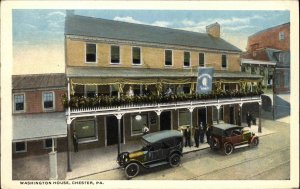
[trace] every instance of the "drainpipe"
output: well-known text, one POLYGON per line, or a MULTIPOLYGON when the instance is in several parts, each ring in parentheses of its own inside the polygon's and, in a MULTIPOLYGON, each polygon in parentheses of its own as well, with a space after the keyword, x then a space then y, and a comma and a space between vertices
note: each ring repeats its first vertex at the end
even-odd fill
POLYGON ((243 103, 241 103, 239 104, 240 110, 240 126, 242 126, 242 107, 243 103))

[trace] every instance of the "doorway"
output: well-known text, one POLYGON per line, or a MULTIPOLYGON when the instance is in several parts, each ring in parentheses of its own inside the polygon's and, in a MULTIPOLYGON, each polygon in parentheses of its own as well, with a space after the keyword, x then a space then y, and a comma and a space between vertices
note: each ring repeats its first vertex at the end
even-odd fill
POLYGON ((202 121, 204 127, 205 124, 206 126, 207 120, 207 114, 206 116, 207 113, 206 108, 199 108, 198 111, 198 124, 199 126, 202 121))
MULTIPOLYGON (((118 118, 117 120, 116 116, 107 116, 106 119, 106 125, 107 141, 107 145, 111 145, 118 144, 118 118)), ((121 143, 123 143, 123 117, 121 120, 121 143)))
POLYGON ((162 113, 161 111, 160 118, 160 130, 171 130, 171 111, 163 111, 162 113))
POLYGON ((229 122, 230 124, 234 124, 235 120, 234 117, 234 108, 235 107, 231 106, 229 108, 229 122))

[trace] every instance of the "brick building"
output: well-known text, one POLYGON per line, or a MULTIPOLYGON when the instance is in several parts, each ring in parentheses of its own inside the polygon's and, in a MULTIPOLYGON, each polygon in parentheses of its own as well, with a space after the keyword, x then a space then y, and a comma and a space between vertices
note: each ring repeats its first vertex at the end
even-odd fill
MULTIPOLYGON (((240 72, 240 56, 241 50, 220 38, 220 25, 217 23, 207 26, 207 33, 199 33, 160 27, 122 22, 75 15, 70 11, 66 18, 65 30, 66 75, 68 82, 68 95, 65 99, 65 105, 68 106, 67 116, 68 132, 70 137, 75 129, 79 140, 79 148, 90 148, 118 144, 118 152, 120 143, 125 143, 131 140, 135 140, 141 136, 144 123, 150 127, 150 132, 169 129, 180 130, 189 127, 193 128, 202 122, 204 125, 222 122, 240 124, 244 119, 246 109, 241 107, 260 103, 260 97, 252 95, 258 90, 261 76, 244 73, 240 72), (211 97, 196 99, 196 86, 199 67, 210 67, 214 69, 213 80, 213 90, 216 95, 242 92, 246 93, 244 98, 229 96, 222 98, 211 97)), ((70 157, 72 149, 70 145, 68 151, 70 157)))
POLYGON ((66 134, 67 134, 64 108, 61 101, 61 96, 66 93, 66 81, 65 74, 38 74, 34 75, 12 75, 13 87, 12 95, 13 109, 13 158, 23 157, 29 155, 37 155, 51 152, 52 145, 59 151, 66 150, 66 134))

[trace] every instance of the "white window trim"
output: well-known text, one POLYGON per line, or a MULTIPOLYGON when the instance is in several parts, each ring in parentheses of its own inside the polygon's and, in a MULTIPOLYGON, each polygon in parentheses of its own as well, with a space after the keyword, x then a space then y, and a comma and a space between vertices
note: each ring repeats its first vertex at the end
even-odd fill
POLYGON ((143 61, 141 60, 143 60, 142 55, 142 48, 139 46, 132 46, 131 51, 131 61, 133 66, 139 66, 143 65, 143 61), (133 61, 133 48, 139 48, 140 50, 140 64, 134 64, 133 61))
POLYGON ((221 70, 228 70, 228 56, 226 54, 222 54, 221 57, 221 70), (226 67, 223 67, 222 65, 222 61, 223 57, 222 59, 223 55, 227 56, 226 57, 226 67))
POLYGON ((28 142, 24 141, 25 145, 25 150, 17 151, 16 150, 16 143, 14 143, 14 153, 23 153, 27 152, 27 143, 28 142))
POLYGON ((130 123, 131 127, 130 132, 131 137, 134 136, 139 136, 143 135, 143 134, 142 130, 141 133, 133 134, 132 131, 133 122, 132 121, 132 116, 141 115, 147 115, 147 126, 150 128, 148 129, 152 129, 150 127, 149 112, 145 113, 140 113, 142 114, 136 113, 131 113, 130 116, 130 123))
POLYGON ((52 145, 51 147, 46 147, 46 140, 51 140, 52 140, 53 143, 54 140, 54 148, 56 148, 57 144, 56 139, 53 139, 53 141, 52 138, 47 138, 49 139, 44 139, 43 142, 43 149, 52 149, 52 145))
POLYGON ((94 140, 94 138, 90 138, 80 139, 78 137, 78 144, 88 143, 97 141, 99 140, 98 133, 98 129, 97 118, 89 118, 85 119, 75 120, 74 125, 74 129, 76 129, 76 122, 92 121, 94 121, 95 125, 95 129, 96 135, 94 140))
POLYGON ((84 62, 87 64, 97 64, 98 62, 98 54, 97 56, 98 52, 98 48, 96 43, 85 43, 85 53, 84 60, 85 58, 84 62), (87 45, 90 44, 94 44, 96 47, 96 61, 94 62, 88 62, 86 59, 87 49, 87 45))
POLYGON ((122 50, 120 45, 112 45, 114 44, 110 45, 109 55, 109 59, 110 65, 121 65, 122 59, 122 55, 121 57, 122 53, 122 50), (112 63, 111 60, 111 54, 112 46, 118 46, 119 48, 119 63, 112 63))
POLYGON ((44 112, 53 111, 55 110, 55 95, 54 91, 45 91, 43 92, 42 93, 42 104, 43 110, 44 112), (52 93, 53 97, 53 107, 51 108, 45 108, 44 105, 44 94, 46 93, 52 93))
POLYGON ((191 66, 191 51, 184 51, 183 54, 183 68, 190 68, 191 66), (189 66, 185 66, 184 63, 184 56, 185 52, 188 52, 189 54, 189 66))
POLYGON ((199 63, 200 61, 200 56, 199 55, 202 54, 203 54, 204 58, 204 63, 203 67, 206 67, 206 54, 203 52, 199 52, 198 55, 198 65, 200 67, 199 63))
POLYGON ((169 49, 164 49, 164 66, 167 67, 173 67, 174 63, 174 52, 173 51, 175 50, 169 49), (171 65, 167 65, 165 64, 166 62, 166 51, 171 51, 172 53, 172 64, 171 65))
POLYGON ((26 97, 25 93, 16 93, 14 94, 13 95, 13 113, 25 113, 26 111, 26 97), (17 95, 23 95, 24 97, 24 109, 22 110, 16 110, 15 101, 15 96, 17 95))

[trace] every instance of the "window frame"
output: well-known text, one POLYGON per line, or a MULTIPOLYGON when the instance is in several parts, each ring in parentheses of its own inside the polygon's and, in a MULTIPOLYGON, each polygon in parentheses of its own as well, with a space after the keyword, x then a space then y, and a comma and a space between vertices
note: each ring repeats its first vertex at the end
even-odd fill
POLYGON ((27 142, 26 141, 22 141, 20 142, 16 142, 12 143, 14 144, 14 153, 23 153, 27 152, 27 142), (20 151, 17 151, 16 146, 17 143, 24 143, 25 145, 25 149, 20 151))
POLYGON ((26 100, 26 96, 25 93, 16 93, 14 94, 13 95, 13 112, 16 113, 22 113, 26 112, 26 102, 25 104, 26 100), (23 95, 24 96, 23 101, 23 110, 16 110, 15 96, 17 96, 18 95, 23 95))
MULTIPOLYGON (((84 97, 88 97, 87 94, 88 94, 87 91, 87 86, 90 86, 88 85, 85 84, 84 87, 84 97)), ((91 85, 91 86, 95 86, 96 89, 95 92, 96 97, 98 94, 98 85, 91 85)))
POLYGON ((142 65, 142 48, 139 46, 132 46, 131 51, 131 61, 133 66, 138 66, 142 65), (140 52, 140 63, 139 64, 135 63, 134 62, 133 60, 134 54, 133 55, 134 51, 133 49, 135 48, 139 48, 140 52))
POLYGON ((88 64, 97 64, 98 62, 97 50, 98 51, 97 43, 85 43, 85 63, 88 64), (95 61, 91 62, 93 61, 87 61, 87 46, 90 45, 95 45, 96 48, 95 53, 95 61))
POLYGON ((53 145, 53 140, 54 142, 54 148, 56 148, 56 143, 57 145, 56 139, 55 137, 52 141, 52 138, 47 138, 49 139, 44 139, 43 142, 43 149, 51 149, 53 145), (51 140, 52 142, 52 146, 51 147, 47 147, 46 144, 46 140, 51 140))
POLYGON ((191 66, 191 52, 189 51, 184 51, 183 54, 183 67, 186 68, 190 68, 191 66), (189 53, 189 64, 187 67, 185 64, 185 53, 189 53))
POLYGON ((167 67, 173 67, 174 63, 173 65, 174 59, 173 50, 171 49, 164 49, 164 66, 167 67), (166 65, 166 51, 171 51, 171 65, 166 65))
POLYGON ((226 54, 222 54, 221 57, 221 69, 223 70, 227 70, 228 68, 228 58, 226 54), (223 56, 225 56, 225 59, 226 67, 223 67, 223 56))
POLYGON ((201 52, 199 52, 198 55, 198 60, 199 58, 198 62, 198 66, 201 67, 205 67, 205 53, 201 52), (200 54, 203 54, 203 66, 200 66, 200 54))
POLYGON ((120 65, 121 63, 121 49, 120 45, 110 45, 110 52, 109 61, 111 65, 120 65), (117 63, 112 62, 112 47, 118 47, 119 49, 119 62, 117 63))
POLYGON ((55 95, 54 91, 43 91, 42 94, 42 103, 43 111, 45 112, 50 111, 54 111, 55 109, 55 95), (44 94, 46 94, 47 93, 52 93, 53 102, 52 100, 53 105, 52 108, 45 108, 45 104, 43 103, 45 103, 44 99, 45 101, 44 94))
POLYGON ((278 37, 279 41, 283 41, 285 38, 285 32, 284 31, 280 31, 278 35, 278 37))
MULTIPOLYGON (((75 120, 74 125, 75 130, 76 128, 76 126, 77 122, 81 122, 92 121, 94 122, 95 132, 95 137, 83 138, 78 138, 78 143, 80 144, 94 142, 99 141, 98 131, 98 127, 97 120, 94 118, 87 118, 83 119, 75 120)), ((78 133, 77 129, 76 132, 77 133, 78 133)))
POLYGON ((133 119, 135 119, 135 116, 138 115, 145 116, 147 117, 147 121, 146 122, 148 123, 146 123, 149 129, 150 129, 149 118, 149 113, 143 113, 139 114, 137 113, 134 113, 130 114, 130 123, 131 127, 130 130, 130 134, 131 138, 133 136, 138 136, 143 135, 143 130, 142 132, 143 127, 141 130, 141 132, 139 133, 134 134, 132 128, 133 130, 133 119))

